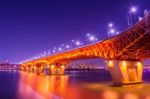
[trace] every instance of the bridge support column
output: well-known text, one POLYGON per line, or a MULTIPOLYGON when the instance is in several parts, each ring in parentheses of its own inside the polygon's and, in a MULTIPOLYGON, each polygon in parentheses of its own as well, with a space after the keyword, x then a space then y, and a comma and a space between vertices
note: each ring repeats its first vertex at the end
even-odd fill
POLYGON ((20 66, 20 71, 24 71, 24 67, 22 66, 20 66))
POLYGON ((50 72, 50 65, 48 64, 44 64, 43 67, 43 72, 46 76, 48 74, 49 76, 50 72))
POLYGON ((60 75, 64 74, 65 70, 65 66, 64 65, 58 66, 51 65, 50 68, 50 72, 51 70, 50 74, 53 74, 60 75))
POLYGON ((126 85, 137 84, 142 83, 143 67, 143 63, 142 61, 138 61, 124 60, 108 60, 107 62, 108 70, 113 80, 114 87, 115 86, 121 86, 126 85))
POLYGON ((25 67, 25 72, 28 72, 28 66, 25 67))
POLYGON ((32 68, 32 73, 36 73, 36 66, 33 65, 32 68))
POLYGON ((31 66, 28 66, 28 68, 27 72, 30 73, 31 73, 31 66))
POLYGON ((22 71, 23 70, 25 73, 26 71, 26 67, 23 67, 22 71))
POLYGON ((43 66, 38 66, 34 69, 36 70, 36 74, 42 74, 43 72, 43 66))

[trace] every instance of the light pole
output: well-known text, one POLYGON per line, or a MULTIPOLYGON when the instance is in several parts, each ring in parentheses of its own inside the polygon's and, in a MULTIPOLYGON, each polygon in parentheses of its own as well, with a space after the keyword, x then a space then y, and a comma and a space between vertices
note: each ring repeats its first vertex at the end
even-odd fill
POLYGON ((90 43, 93 42, 98 41, 98 38, 94 35, 92 35, 88 33, 87 35, 86 33, 87 39, 90 43))
POLYGON ((109 23, 108 26, 108 37, 111 37, 116 35, 120 33, 117 31, 116 30, 116 29, 112 23, 109 23))
POLYGON ((135 14, 137 12, 137 8, 133 6, 133 7, 130 8, 129 15, 128 23, 130 24, 128 24, 131 28, 133 24, 133 18, 132 20, 133 14, 135 14))
POLYGON ((114 24, 110 23, 108 25, 108 37, 110 37, 110 32, 113 27, 113 25, 114 24))
POLYGON ((68 45, 66 45, 66 49, 69 49, 71 47, 68 45))
POLYGON ((75 44, 76 46, 80 46, 81 42, 80 44, 80 41, 76 41, 75 44))

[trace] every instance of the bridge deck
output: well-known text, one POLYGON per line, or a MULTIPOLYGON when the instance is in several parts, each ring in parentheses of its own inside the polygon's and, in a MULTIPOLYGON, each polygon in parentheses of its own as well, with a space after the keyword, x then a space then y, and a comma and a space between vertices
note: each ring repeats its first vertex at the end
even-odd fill
POLYGON ((145 59, 150 57, 150 14, 148 14, 144 19, 136 24, 131 28, 130 28, 115 36, 111 38, 107 39, 103 41, 97 42, 93 44, 88 45, 78 48, 63 52, 53 55, 35 60, 29 62, 23 63, 25 64, 32 63, 47 62, 50 64, 66 64, 74 60, 85 59, 92 58, 103 57, 107 59, 127 59, 140 60, 145 59))

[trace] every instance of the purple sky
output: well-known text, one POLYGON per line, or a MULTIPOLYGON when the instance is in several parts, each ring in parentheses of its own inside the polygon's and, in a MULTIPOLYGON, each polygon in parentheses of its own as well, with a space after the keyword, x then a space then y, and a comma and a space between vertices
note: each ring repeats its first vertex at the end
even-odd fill
POLYGON ((17 0, 19 1, 11 0, 1 0, 0 3, 0 46, 1 44, 0 53, 0 60, 8 60, 11 62, 18 62, 36 55, 44 51, 52 48, 59 45, 63 42, 63 43, 67 43, 74 39, 81 39, 89 32, 98 36, 99 39, 103 39, 107 37, 107 25, 109 22, 113 22, 118 30, 121 31, 127 28, 127 17, 130 6, 134 5, 138 7, 138 11, 135 16, 135 21, 137 21, 138 15, 143 15, 143 9, 150 9, 150 0, 17 0))

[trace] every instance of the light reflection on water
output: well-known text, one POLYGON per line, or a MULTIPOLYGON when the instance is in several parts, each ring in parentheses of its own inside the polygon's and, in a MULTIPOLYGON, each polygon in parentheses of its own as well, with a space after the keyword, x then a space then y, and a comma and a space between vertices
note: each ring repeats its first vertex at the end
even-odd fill
MULTIPOLYGON (((111 82, 110 79, 105 76, 100 77, 100 75, 94 75, 98 77, 96 77, 87 74, 86 77, 81 76, 69 75, 54 75, 48 76, 42 75, 38 75, 31 73, 19 72, 19 74, 17 73, 13 74, 14 80, 10 80, 10 84, 13 84, 14 82, 14 86, 16 83, 16 88, 13 89, 14 92, 15 90, 15 97, 3 98, 1 98, 1 96, 5 97, 5 95, 3 94, 1 94, 2 90, 0 91, 0 99, 150 99, 150 84, 146 82, 146 83, 139 85, 123 87, 114 87, 110 86, 111 82), (93 82, 94 78, 96 78, 95 82, 94 80, 93 82), (20 75, 18 76, 15 75, 20 75)), ((2 79, 0 75, 0 80, 2 79)), ((9 90, 11 89, 6 89, 9 90)))

